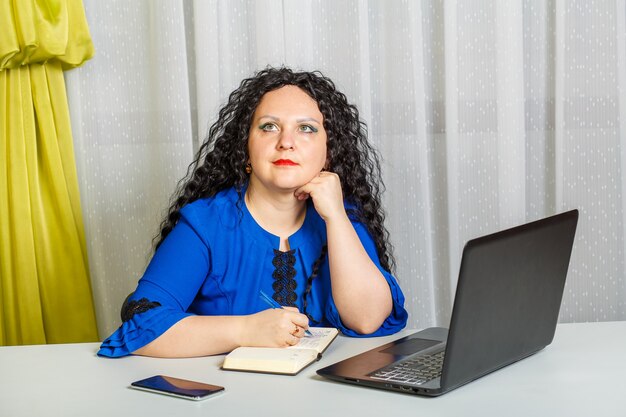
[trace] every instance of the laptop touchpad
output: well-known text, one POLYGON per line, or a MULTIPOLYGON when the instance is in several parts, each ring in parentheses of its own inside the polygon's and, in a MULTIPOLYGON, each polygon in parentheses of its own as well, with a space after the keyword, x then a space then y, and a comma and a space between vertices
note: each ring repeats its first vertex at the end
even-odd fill
POLYGON ((405 341, 400 343, 399 343, 379 352, 386 353, 396 355, 410 355, 436 345, 442 343, 441 341, 437 341, 424 339, 409 339, 405 341))

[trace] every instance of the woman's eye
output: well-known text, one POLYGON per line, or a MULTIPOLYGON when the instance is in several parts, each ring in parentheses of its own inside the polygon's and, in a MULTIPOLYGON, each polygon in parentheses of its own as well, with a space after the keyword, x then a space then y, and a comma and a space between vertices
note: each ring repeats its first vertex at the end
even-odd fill
POLYGON ((266 132, 270 132, 275 131, 277 130, 277 126, 275 124, 271 123, 265 123, 260 126, 260 129, 266 132))
POLYGON ((312 126, 308 125, 303 125, 300 127, 300 131, 307 133, 316 133, 318 130, 312 126))

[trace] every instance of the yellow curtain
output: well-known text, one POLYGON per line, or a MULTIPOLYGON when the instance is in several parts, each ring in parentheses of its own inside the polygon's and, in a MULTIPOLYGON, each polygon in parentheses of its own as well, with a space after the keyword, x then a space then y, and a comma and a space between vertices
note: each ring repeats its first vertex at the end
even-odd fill
POLYGON ((81 0, 0 0, 0 126, 0 345, 81 342, 98 340, 90 283, 68 106, 63 75, 63 70, 78 66, 93 56, 93 48, 81 0))

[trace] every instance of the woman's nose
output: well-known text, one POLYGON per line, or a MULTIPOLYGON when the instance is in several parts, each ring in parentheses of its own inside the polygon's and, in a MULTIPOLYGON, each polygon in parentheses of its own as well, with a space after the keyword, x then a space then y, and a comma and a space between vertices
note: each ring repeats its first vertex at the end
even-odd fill
POLYGON ((293 149, 294 147, 294 140, 293 136, 290 132, 284 131, 282 132, 281 133, 280 138, 277 144, 278 149, 293 149))

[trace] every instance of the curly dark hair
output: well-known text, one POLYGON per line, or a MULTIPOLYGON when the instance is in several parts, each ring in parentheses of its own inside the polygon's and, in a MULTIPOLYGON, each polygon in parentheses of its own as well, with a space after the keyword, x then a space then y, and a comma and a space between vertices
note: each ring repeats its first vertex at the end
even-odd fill
POLYGON ((323 122, 327 135, 327 170, 336 173, 340 178, 344 198, 357 208, 350 214, 366 226, 374 240, 381 264, 387 270, 393 272, 395 265, 388 233, 384 225, 384 212, 381 205, 381 197, 384 187, 381 176, 378 152, 368 142, 366 124, 360 120, 357 108, 348 102, 346 96, 337 90, 334 83, 318 71, 310 72, 296 72, 286 67, 276 68, 269 67, 256 73, 253 77, 243 80, 238 88, 230 94, 228 101, 219 111, 218 119, 209 129, 208 137, 200 147, 193 162, 189 165, 186 176, 179 182, 167 215, 161 224, 161 232, 155 239, 157 248, 180 219, 180 208, 198 199, 212 196, 224 189, 235 187, 239 195, 239 205, 243 198, 242 191, 249 178, 245 170, 248 159, 248 137, 253 115, 263 95, 286 85, 297 86, 315 100, 324 118, 323 122))

